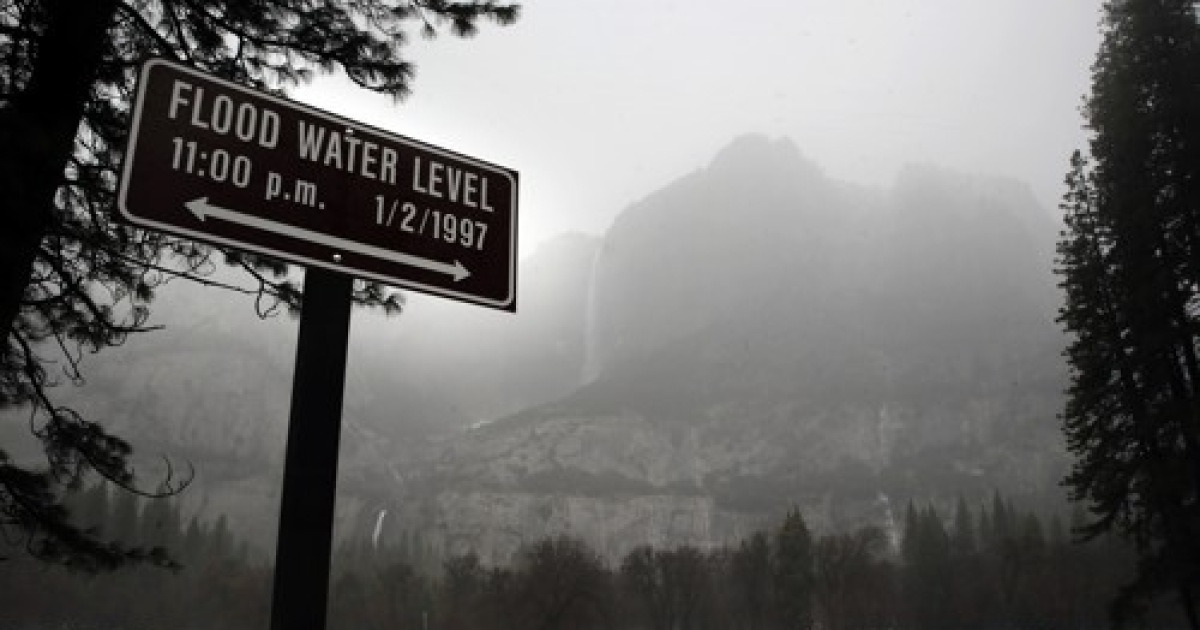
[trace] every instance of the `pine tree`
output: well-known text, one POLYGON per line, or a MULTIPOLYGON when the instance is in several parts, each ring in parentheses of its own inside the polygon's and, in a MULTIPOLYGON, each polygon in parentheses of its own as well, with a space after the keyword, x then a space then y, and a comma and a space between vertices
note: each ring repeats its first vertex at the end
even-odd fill
POLYGON ((906 566, 911 566, 915 563, 920 552, 920 538, 921 533, 919 515, 915 504, 910 500, 906 506, 904 519, 903 536, 901 542, 901 554, 903 562, 906 566))
POLYGON ((204 551, 204 542, 206 535, 204 528, 196 515, 189 519, 189 523, 183 535, 179 555, 185 568, 191 568, 202 559, 204 551))
POLYGON ((991 544, 995 536, 993 523, 987 508, 986 504, 979 506, 978 523, 978 547, 981 552, 987 549, 991 544))
POLYGON ((142 510, 141 539, 138 543, 164 549, 177 555, 181 548, 182 532, 182 520, 177 502, 167 497, 148 500, 142 510))
MULTIPOLYGON (((517 7, 488 0, 295 0, 22 0, 0 3, 0 195, 7 210, 0 241, 0 407, 28 407, 35 412, 35 431, 47 454, 47 471, 32 471, 12 464, 0 450, 0 527, 30 540, 26 546, 46 559, 89 568, 111 568, 137 555, 106 544, 72 525, 59 499, 61 487, 73 483, 88 468, 129 489, 135 482, 128 462, 129 444, 104 430, 102 418, 87 418, 54 402, 47 362, 55 358, 78 380, 80 355, 123 342, 130 335, 148 330, 147 307, 160 283, 176 276, 220 286, 203 272, 221 259, 246 271, 264 309, 280 303, 298 309, 299 292, 288 280, 287 268, 277 261, 209 248, 120 225, 114 221, 114 190, 128 125, 129 107, 140 63, 154 56, 172 59, 249 86, 277 91, 308 79, 314 71, 340 70, 361 87, 400 98, 408 92, 414 66, 400 54, 413 28, 432 36, 444 25, 457 35, 471 35, 481 17, 507 24, 516 18, 517 7)), ((356 302, 398 311, 398 296, 379 284, 357 284, 356 302)))
POLYGON ((980 558, 980 535, 977 530, 975 516, 964 498, 960 495, 957 501, 951 539, 951 550, 953 579, 952 584, 952 608, 955 618, 966 627, 976 627, 983 624, 985 584, 981 578, 983 565, 980 558))
POLYGON ((215 563, 222 564, 233 558, 233 537, 229 529, 227 516, 223 512, 218 517, 207 538, 205 553, 207 559, 215 563))
POLYGON ((930 628, 948 627, 949 618, 953 611, 950 605, 952 588, 951 542, 940 516, 932 505, 920 511, 910 504, 906 513, 902 555, 904 562, 904 584, 903 593, 906 609, 911 622, 915 627, 930 628))
POLYGON ((793 508, 785 517, 776 534, 775 547, 773 591, 775 595, 775 609, 781 626, 787 630, 807 630, 814 626, 813 599, 815 588, 815 559, 814 544, 809 530, 799 510, 793 508))
POLYGON ((992 508, 990 520, 991 524, 991 539, 990 543, 994 548, 998 548, 1014 537, 1015 522, 1014 510, 999 492, 994 491, 992 501, 992 508))
POLYGON ((1094 66, 1092 89, 1084 110, 1090 135, 1089 157, 1077 153, 1071 161, 1063 205, 1066 227, 1059 244, 1059 272, 1066 299, 1059 319, 1072 338, 1067 351, 1071 380, 1063 421, 1068 446, 1077 459, 1066 480, 1073 499, 1086 502, 1093 517, 1083 533, 1090 538, 1112 531, 1134 542, 1139 557, 1137 575, 1119 596, 1114 610, 1119 621, 1161 594, 1175 592, 1193 628, 1200 628, 1193 597, 1200 578, 1200 361, 1197 357, 1200 302, 1200 122, 1200 38, 1194 2, 1181 0, 1112 0, 1104 6, 1103 41, 1094 66))
POLYGON ((977 547, 977 535, 973 516, 964 498, 960 495, 957 501, 953 529, 952 548, 956 556, 960 558, 969 558, 975 555, 977 547))
POLYGON ((731 571, 735 592, 731 595, 736 603, 736 609, 741 618, 739 625, 747 630, 761 630, 765 625, 769 608, 772 569, 769 542, 766 533, 759 531, 740 543, 731 560, 731 571))
POLYGON ((880 613, 879 604, 887 601, 881 585, 879 559, 887 544, 887 539, 882 529, 874 527, 863 527, 854 532, 823 536, 815 546, 815 591, 821 620, 820 627, 835 630, 884 626, 888 617, 880 613))

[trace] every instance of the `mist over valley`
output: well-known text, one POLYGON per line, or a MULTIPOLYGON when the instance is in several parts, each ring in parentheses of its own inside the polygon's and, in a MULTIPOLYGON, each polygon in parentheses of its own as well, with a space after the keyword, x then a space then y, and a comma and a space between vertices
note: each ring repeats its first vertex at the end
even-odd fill
MULTIPOLYGON (((1061 508, 1058 484, 1067 462, 1056 420, 1064 389, 1063 338, 1053 320, 1058 296, 1051 270, 1056 221, 1021 182, 921 165, 905 168, 888 188, 832 180, 788 139, 747 134, 730 142, 706 167, 667 182, 624 210, 604 235, 566 234, 548 241, 520 263, 520 312, 512 316, 411 294, 403 315, 356 312, 352 330, 339 478, 338 537, 400 538, 416 533, 443 557, 473 551, 489 562, 506 563, 523 544, 557 534, 578 535, 612 559, 640 544, 713 546, 735 541, 799 506, 817 532, 870 524, 893 526, 898 511, 909 500, 951 506, 958 496, 981 502, 997 490, 1033 504, 1061 508)), ((86 359, 87 385, 61 388, 65 401, 129 438, 151 472, 158 457, 195 467, 195 482, 179 497, 188 515, 227 516, 231 528, 265 554, 274 540, 296 322, 286 314, 260 321, 246 296, 172 284, 154 304, 154 319, 167 327, 86 359)))

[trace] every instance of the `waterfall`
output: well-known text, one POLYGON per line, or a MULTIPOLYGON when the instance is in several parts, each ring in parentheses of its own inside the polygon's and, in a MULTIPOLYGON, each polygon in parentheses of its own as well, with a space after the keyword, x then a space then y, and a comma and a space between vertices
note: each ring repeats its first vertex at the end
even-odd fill
POLYGON ((593 381, 598 377, 601 368, 598 355, 598 341, 596 328, 597 312, 597 295, 598 275, 603 248, 602 244, 596 250, 589 275, 589 284, 585 307, 584 338, 584 358, 581 373, 580 385, 584 385, 593 381))
POLYGON ((901 533, 897 524, 893 510, 888 496, 882 492, 878 492, 877 502, 884 508, 884 528, 892 553, 899 554, 901 549, 901 533))
POLYGON ((380 535, 382 531, 384 520, 387 514, 387 509, 381 509, 378 515, 372 536, 372 547, 377 550, 380 535))

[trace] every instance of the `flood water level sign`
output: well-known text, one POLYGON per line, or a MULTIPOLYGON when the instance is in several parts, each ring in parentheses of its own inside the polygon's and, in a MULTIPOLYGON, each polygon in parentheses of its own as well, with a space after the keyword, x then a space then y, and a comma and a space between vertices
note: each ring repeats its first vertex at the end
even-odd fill
POLYGON ((155 59, 144 64, 135 101, 129 141, 118 192, 120 215, 135 225, 221 245, 230 246, 502 310, 516 311, 517 172, 210 76, 174 62, 155 59))

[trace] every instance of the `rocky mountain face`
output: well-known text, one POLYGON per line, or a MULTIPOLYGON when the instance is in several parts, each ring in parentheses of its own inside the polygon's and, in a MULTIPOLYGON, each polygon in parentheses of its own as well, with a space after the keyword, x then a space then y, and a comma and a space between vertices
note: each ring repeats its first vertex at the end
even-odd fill
POLYGON ((1063 342, 1053 320, 1057 297, 1050 269, 1056 225, 1019 183, 953 173, 930 167, 909 167, 888 191, 858 187, 828 179, 789 142, 748 135, 723 150, 707 168, 682 178, 624 211, 607 234, 591 267, 585 327, 584 385, 564 398, 470 430, 456 439, 407 488, 414 521, 450 551, 473 549, 499 562, 530 538, 566 531, 581 535, 615 556, 642 542, 688 542, 705 546, 734 540, 795 504, 821 530, 873 521, 887 525, 894 502, 914 499, 950 502, 959 494, 980 498, 996 489, 1041 500, 1052 496, 1065 459, 1056 424, 1064 376, 1059 354, 1063 342))
MULTIPOLYGON (((639 543, 714 545, 737 540, 794 504, 818 530, 872 522, 887 526, 908 500, 949 502, 959 495, 977 499, 996 489, 1038 500, 1051 495, 1066 462, 1055 418, 1064 384, 1063 341, 1053 320, 1058 297, 1050 270, 1056 224, 1022 184, 917 165, 904 170, 888 189, 830 180, 790 142, 751 135, 734 141, 705 168, 686 175, 624 210, 602 238, 566 234, 521 262, 517 316, 415 295, 397 319, 358 312, 352 328, 339 484, 339 535, 418 536, 439 554, 474 550, 489 562, 505 562, 523 542, 563 532, 581 536, 613 558, 639 543)), ((285 316, 261 322, 242 296, 184 287, 165 291, 153 308, 166 329, 88 359, 89 385, 65 391, 66 401, 132 439, 152 480, 161 455, 195 465, 196 481, 182 498, 192 514, 229 516, 230 524, 266 549, 273 548, 295 338, 295 321, 285 316)), ((25 428, 17 418, 0 426, 6 449, 25 428)))
MULTIPOLYGON (((419 461, 426 461, 441 441, 479 420, 498 417, 564 395, 578 386, 583 359, 582 317, 587 274, 597 245, 596 238, 567 234, 520 263, 521 317, 409 294, 404 313, 394 317, 357 309, 352 318, 339 473, 339 513, 352 531, 362 515, 375 519, 377 506, 391 504, 419 461)), ((72 407, 133 443, 141 484, 153 491, 170 463, 177 480, 194 470, 194 480, 180 497, 186 514, 213 520, 224 513, 234 529, 265 551, 272 550, 276 528, 298 320, 284 313, 262 320, 256 314, 252 297, 175 281, 162 289, 152 305, 152 321, 165 329, 132 336, 125 345, 84 357, 85 384, 55 388, 58 402, 72 407)), ((41 452, 30 436, 24 411, 0 415, 0 445, 20 461, 36 466, 41 452)))

